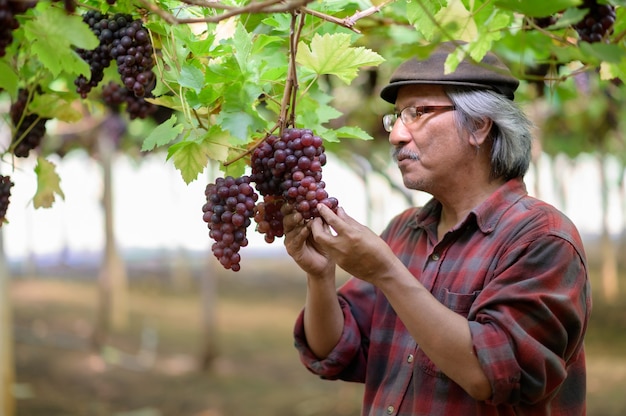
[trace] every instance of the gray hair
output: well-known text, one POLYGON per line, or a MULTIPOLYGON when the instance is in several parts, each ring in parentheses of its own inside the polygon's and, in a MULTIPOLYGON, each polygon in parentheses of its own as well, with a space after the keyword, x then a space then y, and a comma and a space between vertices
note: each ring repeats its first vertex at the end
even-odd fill
POLYGON ((489 137, 492 141, 491 158, 491 178, 502 178, 506 180, 524 176, 528 170, 531 158, 532 123, 516 103, 502 95, 490 90, 465 88, 454 86, 444 86, 445 92, 457 109, 455 116, 459 131, 466 131, 472 134, 483 122, 486 117, 493 122, 489 137))

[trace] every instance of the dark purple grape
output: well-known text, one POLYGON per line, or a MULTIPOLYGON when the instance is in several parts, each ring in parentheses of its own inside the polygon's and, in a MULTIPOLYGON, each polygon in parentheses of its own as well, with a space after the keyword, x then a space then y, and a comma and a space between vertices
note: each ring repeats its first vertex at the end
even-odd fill
POLYGON ((606 4, 600 4, 595 0, 584 0, 582 5, 577 6, 581 9, 588 9, 587 13, 580 22, 574 25, 574 28, 578 34, 581 40, 591 43, 604 42, 613 31, 613 26, 615 22, 616 14, 615 6, 606 4))
POLYGON ((40 144, 46 132, 46 123, 48 119, 27 111, 29 100, 29 92, 25 89, 19 89, 16 101, 12 103, 10 110, 10 114, 15 130, 12 141, 13 154, 17 157, 25 158, 29 156, 30 151, 37 148, 40 144))
POLYGON ((0 228, 6 221, 6 215, 9 204, 10 204, 11 188, 14 184, 9 176, 0 175, 0 228))

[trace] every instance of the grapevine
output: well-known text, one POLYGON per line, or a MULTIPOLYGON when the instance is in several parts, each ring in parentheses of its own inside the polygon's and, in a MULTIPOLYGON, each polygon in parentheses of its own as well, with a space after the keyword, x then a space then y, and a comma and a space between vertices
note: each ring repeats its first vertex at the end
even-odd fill
POLYGON ((11 180, 9 176, 0 175, 0 228, 6 220, 6 213, 10 202, 11 188, 14 184, 11 180))
MULTIPOLYGON (((320 216, 317 206, 322 203, 336 212, 338 205, 338 199, 328 196, 322 176, 322 169, 327 160, 322 138, 318 136, 310 129, 294 127, 297 85, 295 62, 298 40, 302 28, 303 20, 297 21, 298 17, 294 15, 291 22, 292 28, 290 41, 289 72, 281 105, 280 117, 276 128, 280 129, 279 136, 269 133, 249 151, 239 156, 239 158, 251 153, 250 159, 251 175, 235 179, 243 182, 248 186, 252 183, 263 199, 255 206, 253 211, 240 211, 246 220, 230 225, 234 216, 233 205, 224 200, 227 196, 232 199, 237 193, 236 187, 232 185, 229 192, 223 178, 218 178, 216 183, 208 184, 205 191, 207 202, 203 208, 203 220, 209 224, 210 236, 216 241, 212 247, 213 252, 223 266, 236 271, 240 269, 239 243, 237 239, 230 237, 232 231, 244 231, 238 226, 243 223, 247 227, 252 217, 257 224, 256 231, 263 235, 266 242, 271 243, 284 235, 282 207, 288 204, 301 214, 305 221, 320 216), (235 249, 229 246, 233 239, 235 243, 235 249), (228 236, 228 240, 224 244, 224 236, 228 236), (224 232, 221 227, 227 227, 224 232)), ((225 180, 231 184, 234 178, 230 177, 225 180)), ((254 192, 254 200, 258 200, 258 195, 254 192)), ((248 192, 248 187, 243 187, 248 192)))

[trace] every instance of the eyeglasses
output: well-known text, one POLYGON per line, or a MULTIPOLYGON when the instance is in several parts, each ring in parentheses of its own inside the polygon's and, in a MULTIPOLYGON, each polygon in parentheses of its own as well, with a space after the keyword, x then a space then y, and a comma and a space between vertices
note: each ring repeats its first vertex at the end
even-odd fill
POLYGON ((412 106, 406 107, 399 112, 384 115, 382 120, 384 128, 387 132, 391 132, 399 117, 406 126, 418 120, 423 114, 441 111, 452 111, 457 108, 451 104, 446 106, 412 106))

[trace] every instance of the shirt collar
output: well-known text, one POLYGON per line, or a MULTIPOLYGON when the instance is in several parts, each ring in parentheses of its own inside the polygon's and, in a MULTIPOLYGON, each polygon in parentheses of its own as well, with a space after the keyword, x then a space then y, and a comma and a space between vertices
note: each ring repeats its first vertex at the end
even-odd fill
MULTIPOLYGON (((527 190, 522 178, 516 178, 508 181, 501 186, 483 202, 472 210, 466 219, 461 223, 465 224, 469 220, 470 216, 475 218, 478 226, 481 231, 486 234, 491 233, 495 228, 500 219, 507 209, 513 205, 522 198, 527 195, 527 190)), ((432 198, 419 211, 410 225, 415 228, 421 227, 425 228, 433 223, 438 222, 441 210, 441 205, 438 200, 432 198)))

